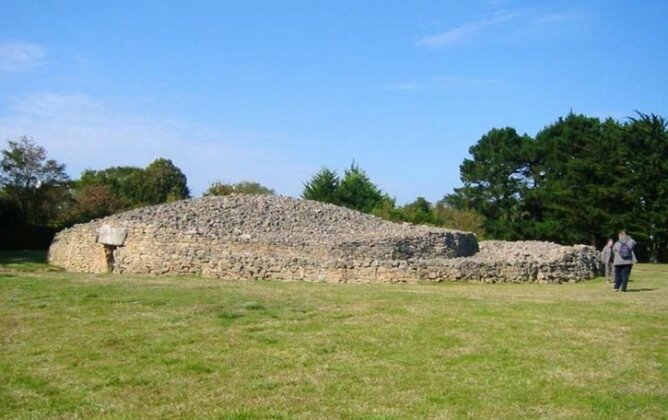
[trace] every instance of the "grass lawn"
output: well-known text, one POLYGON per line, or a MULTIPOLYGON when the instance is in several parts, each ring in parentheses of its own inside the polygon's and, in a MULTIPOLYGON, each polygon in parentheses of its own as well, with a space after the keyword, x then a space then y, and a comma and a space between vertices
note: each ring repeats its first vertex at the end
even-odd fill
POLYGON ((169 417, 206 418, 598 418, 659 419, 668 417, 668 265, 636 265, 627 294, 615 293, 601 280, 565 285, 456 283, 409 285, 338 285, 298 282, 232 282, 190 277, 153 277, 76 274, 54 271, 38 261, 41 254, 1 253, 0 262, 0 417, 14 418, 169 417))

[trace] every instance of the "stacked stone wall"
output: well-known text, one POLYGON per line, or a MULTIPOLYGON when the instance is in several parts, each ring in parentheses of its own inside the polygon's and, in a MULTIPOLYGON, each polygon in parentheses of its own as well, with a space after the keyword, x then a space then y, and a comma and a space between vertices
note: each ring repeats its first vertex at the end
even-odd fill
POLYGON ((422 226, 390 223, 374 217, 327 204, 281 197, 251 196, 205 197, 204 198, 140 209, 72 227, 57 234, 49 252, 49 261, 70 271, 93 272, 109 272, 156 275, 169 274, 192 274, 225 279, 308 280, 334 282, 399 282, 472 280, 488 282, 509 281, 560 282, 586 280, 597 274, 598 252, 589 246, 568 247, 538 242, 482 242, 479 247, 474 234, 422 226), (109 232, 124 240, 121 246, 116 242, 104 243, 109 232))

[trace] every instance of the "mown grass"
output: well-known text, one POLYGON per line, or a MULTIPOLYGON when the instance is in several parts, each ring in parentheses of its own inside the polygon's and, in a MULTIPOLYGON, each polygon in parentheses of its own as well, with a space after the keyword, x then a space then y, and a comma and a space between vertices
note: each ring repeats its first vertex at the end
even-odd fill
POLYGON ((576 285, 494 284, 463 283, 407 285, 333 285, 320 283, 230 282, 190 277, 157 278, 6 270, 0 273, 0 416, 11 418, 73 417, 291 418, 666 418, 668 414, 668 322, 668 266, 639 265, 634 268, 628 294, 613 293, 600 279, 576 285))

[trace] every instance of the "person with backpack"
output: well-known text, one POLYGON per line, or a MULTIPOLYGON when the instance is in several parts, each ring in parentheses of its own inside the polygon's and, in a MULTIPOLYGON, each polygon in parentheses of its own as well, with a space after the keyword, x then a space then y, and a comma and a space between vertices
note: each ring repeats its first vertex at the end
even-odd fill
POLYGON ((613 265, 614 255, 613 250, 614 240, 613 238, 609 238, 607 243, 601 252, 601 261, 603 265, 605 274, 605 279, 606 283, 613 283, 613 265))
POLYGON ((613 249, 614 256, 613 263, 615 274, 615 281, 613 291, 618 292, 616 291, 626 292, 629 278, 632 267, 637 260, 633 251, 633 249, 637 242, 627 235, 625 231, 620 231, 618 235, 618 241, 614 244, 613 249))

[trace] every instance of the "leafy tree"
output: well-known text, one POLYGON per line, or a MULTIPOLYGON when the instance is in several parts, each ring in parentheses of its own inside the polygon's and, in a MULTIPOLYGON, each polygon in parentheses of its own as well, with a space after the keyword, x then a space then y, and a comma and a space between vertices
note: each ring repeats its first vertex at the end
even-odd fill
POLYGON ((638 112, 636 118, 632 118, 627 126, 628 156, 628 166, 624 170, 629 181, 624 187, 631 197, 634 206, 626 207, 628 218, 625 227, 640 239, 641 249, 645 251, 648 259, 654 262, 663 261, 668 261, 668 206, 668 122, 662 117, 652 114, 645 114, 638 112))
POLYGON ((415 201, 399 208, 397 211, 400 220, 416 224, 435 224, 435 215, 432 209, 431 203, 423 197, 418 197, 415 201))
POLYGON ((87 170, 83 172, 79 180, 74 183, 75 188, 79 189, 91 186, 106 186, 119 202, 120 206, 119 210, 124 210, 138 207, 144 204, 143 180, 144 181, 143 169, 135 167, 113 167, 98 171, 92 170, 87 170))
POLYGON ((158 158, 144 169, 133 167, 112 167, 100 171, 88 170, 84 171, 80 179, 73 184, 78 189, 88 186, 107 186, 120 205, 119 211, 142 206, 157 204, 189 198, 190 196, 186 177, 180 169, 173 164, 170 159, 158 158))
POLYGON ((536 135, 536 161, 534 165, 533 172, 536 187, 534 197, 540 197, 547 224, 538 223, 540 234, 546 238, 568 243, 587 243, 596 244, 596 239, 601 233, 602 218, 606 211, 605 205, 606 195, 600 187, 609 179, 610 163, 607 155, 608 145, 603 141, 601 124, 598 119, 572 113, 544 129, 536 135), (593 159, 594 156, 606 160, 593 159), (553 221, 559 221, 558 227, 553 221))
POLYGON ((8 238, 15 228, 22 223, 22 218, 21 211, 17 203, 1 191, 0 192, 0 239, 5 239, 0 242, 9 242, 8 238))
POLYGON ((365 172, 354 163, 345 171, 338 190, 340 205, 366 213, 370 213, 387 198, 377 186, 373 183, 365 172))
POLYGON ((225 196, 230 195, 234 193, 234 189, 233 185, 220 182, 213 182, 209 187, 204 193, 203 196, 225 196))
POLYGON ((236 193, 241 194, 247 194, 270 195, 275 195, 275 191, 256 182, 243 181, 238 183, 234 184, 234 188, 236 193))
POLYGON ((304 183, 304 187, 302 195, 304 199, 314 200, 334 204, 340 204, 339 190, 341 185, 341 180, 335 172, 324 166, 320 171, 315 174, 308 182, 304 183))
POLYGON ((605 175, 598 179, 598 185, 601 195, 598 199, 601 208, 607 209, 601 219, 600 230, 601 235, 597 244, 599 248, 622 227, 634 228, 628 209, 633 206, 634 199, 630 193, 631 181, 628 170, 628 157, 631 152, 631 146, 628 136, 628 129, 627 124, 623 125, 610 118, 602 123, 601 141, 604 147, 600 151, 598 156, 591 156, 605 167, 605 175))
POLYGON ((216 182, 210 185, 206 192, 202 195, 207 196, 224 196, 234 194, 247 194, 270 195, 274 195, 275 191, 256 182, 243 181, 235 184, 227 184, 220 182, 216 182))
POLYGON ((474 210, 468 209, 459 209, 451 206, 442 200, 436 204, 433 210, 435 224, 441 227, 475 233, 479 240, 486 237, 485 227, 485 218, 474 210))
POLYGON ((143 202, 147 204, 157 204, 176 201, 190 198, 190 193, 187 184, 187 179, 181 170, 172 163, 170 159, 159 158, 147 166, 143 174, 144 187, 143 202))
POLYGON ((394 207, 394 200, 380 190, 370 179, 366 173, 353 162, 349 168, 345 170, 343 178, 339 178, 336 172, 324 167, 308 181, 304 183, 303 198, 326 202, 369 213, 385 214, 388 218, 394 207))
POLYGON ((67 191, 66 188, 69 178, 65 172, 65 165, 59 163, 54 160, 48 159, 46 149, 24 135, 16 140, 8 140, 8 148, 2 151, 3 158, 0 162, 0 184, 8 197, 17 203, 23 223, 38 224, 44 224, 48 222, 58 204, 56 200, 60 200, 67 191))
POLYGON ((641 242, 638 251, 639 258, 660 261, 668 260, 668 179, 668 122, 658 115, 638 113, 625 124, 609 119, 602 122, 596 118, 571 113, 542 129, 534 139, 519 135, 512 129, 492 130, 470 149, 471 155, 459 168, 464 186, 444 198, 442 210, 437 204, 436 223, 442 224, 440 212, 473 210, 484 217, 486 234, 497 239, 531 239, 550 240, 566 244, 586 243, 600 247, 609 238, 622 228, 630 232, 641 242))
POLYGON ((395 199, 387 195, 384 195, 382 200, 375 206, 371 213, 373 215, 382 219, 397 222, 402 221, 401 215, 399 211, 396 207, 395 199))
POLYGON ((122 210, 123 206, 116 194, 112 190, 110 185, 86 185, 75 190, 73 196, 73 202, 70 208, 62 215, 63 219, 63 224, 69 225, 75 223, 80 223, 107 216, 122 210))
POLYGON ((464 185, 462 188, 456 189, 454 194, 446 197, 446 201, 456 204, 458 209, 472 209, 485 216, 485 229, 493 237, 501 239, 518 239, 521 235, 522 225, 525 215, 522 210, 522 199, 527 189, 531 187, 531 162, 533 142, 527 135, 520 136, 513 128, 508 127, 501 129, 492 129, 469 149, 472 159, 465 159, 460 168, 461 179, 464 185))

